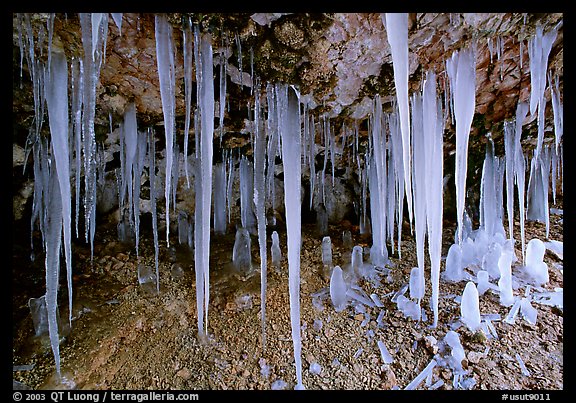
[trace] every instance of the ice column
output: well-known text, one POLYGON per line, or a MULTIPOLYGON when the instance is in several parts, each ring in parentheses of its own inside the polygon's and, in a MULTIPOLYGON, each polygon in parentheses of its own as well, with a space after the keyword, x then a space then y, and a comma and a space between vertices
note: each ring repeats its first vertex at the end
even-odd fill
POLYGON ((296 389, 304 388, 302 382, 301 345, 300 326, 300 260, 301 238, 301 143, 300 122, 298 97, 294 89, 290 87, 277 85, 276 89, 280 114, 280 120, 279 124, 282 143, 282 158, 284 166, 284 193, 288 242, 289 288, 292 335, 293 342, 297 380, 296 389))
POLYGON ((475 284, 470 280, 466 285, 461 300, 461 318, 463 323, 467 326, 470 331, 475 332, 479 328, 481 320, 480 318, 479 301, 479 295, 475 284))

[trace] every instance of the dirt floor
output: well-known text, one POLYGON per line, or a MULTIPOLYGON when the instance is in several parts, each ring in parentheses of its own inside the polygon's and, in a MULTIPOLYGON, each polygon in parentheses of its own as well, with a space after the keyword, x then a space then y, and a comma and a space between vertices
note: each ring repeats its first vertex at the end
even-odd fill
MULTIPOLYGON (((60 346, 63 382, 55 378, 54 361, 47 336, 35 336, 27 299, 44 294, 43 257, 39 254, 30 264, 28 244, 15 243, 13 255, 13 379, 33 389, 75 388, 80 389, 247 389, 295 388, 296 378, 290 324, 287 259, 278 272, 269 265, 266 304, 266 349, 262 348, 260 286, 260 272, 257 237, 251 237, 254 271, 246 277, 231 270, 230 264, 234 240, 233 230, 226 236, 212 236, 210 277, 209 338, 201 343, 198 333, 193 255, 186 247, 166 248, 165 240, 160 243, 160 295, 138 284, 137 264, 154 268, 154 251, 150 229, 143 228, 139 263, 133 247, 117 242, 116 231, 101 224, 96 236, 94 258, 90 264, 90 249, 83 245, 74 246, 74 296, 72 329, 67 329, 67 291, 63 280, 59 298, 63 334, 60 346)), ((416 266, 415 244, 409 230, 403 232, 401 262, 397 255, 390 257, 393 264, 390 276, 382 276, 378 287, 365 279, 357 283, 367 295, 375 293, 385 306, 357 308, 351 305, 336 313, 327 291, 329 280, 322 277, 321 240, 313 225, 303 225, 301 264, 301 295, 302 378, 306 389, 403 389, 442 351, 446 332, 456 328, 466 355, 463 362, 465 385, 473 389, 563 390, 563 309, 532 302, 538 313, 536 325, 531 325, 519 315, 513 325, 503 321, 511 308, 500 306, 498 295, 489 291, 479 298, 481 315, 499 314, 502 320, 492 321, 498 336, 470 332, 465 326, 459 326, 460 306, 457 301, 467 282, 440 283, 439 325, 431 329, 429 263, 426 259, 427 294, 422 302, 428 321, 418 322, 404 316, 390 299, 408 282, 411 268, 416 266), (391 364, 383 364, 377 341, 383 341, 394 360, 391 364), (524 376, 516 354, 521 358, 530 374, 524 376)), ((334 264, 345 266, 349 250, 343 250, 342 230, 352 229, 354 243, 369 247, 369 241, 359 236, 355 228, 344 225, 330 226, 334 264)), ((436 365, 428 382, 422 382, 418 388, 453 389, 453 371, 447 366, 436 365)), ((545 257, 551 281, 543 287, 550 292, 563 285, 562 260, 547 250, 545 257)), ((562 215, 551 215, 550 239, 563 241, 562 215)), ((544 224, 527 222, 526 239, 538 238, 546 242, 544 224)), ((454 225, 444 222, 443 259, 454 237, 454 225)), ((283 257, 287 255, 285 231, 279 231, 283 257)), ((525 295, 523 286, 513 292, 517 296, 525 295)), ((521 257, 521 250, 516 242, 516 254, 521 257)), ((522 268, 514 266, 513 274, 522 268)), ((520 232, 516 222, 515 235, 520 232)))

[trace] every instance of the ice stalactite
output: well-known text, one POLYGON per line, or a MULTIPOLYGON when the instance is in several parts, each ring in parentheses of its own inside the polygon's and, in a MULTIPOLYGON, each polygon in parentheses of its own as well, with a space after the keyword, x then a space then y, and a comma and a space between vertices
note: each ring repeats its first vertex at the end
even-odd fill
POLYGON ((242 156, 240 162, 239 174, 240 178, 240 191, 241 213, 241 223, 242 227, 248 229, 250 233, 254 233, 256 225, 254 213, 253 195, 254 191, 254 165, 246 157, 242 156))
POLYGON ((71 196, 69 156, 70 152, 69 148, 68 115, 68 70, 66 57, 63 52, 53 52, 49 77, 46 83, 46 96, 52 145, 60 191, 62 222, 67 273, 67 279, 69 303, 69 320, 70 326, 72 319, 72 278, 71 233, 71 196))
POLYGON ((454 52, 451 58, 447 61, 446 65, 451 87, 454 112, 456 124, 456 161, 455 174, 458 233, 458 243, 462 243, 463 221, 466 185, 468 150, 468 141, 475 108, 476 63, 475 49, 470 48, 454 52))
POLYGON ((77 58, 73 58, 71 66, 72 70, 71 79, 72 77, 71 87, 72 91, 71 98, 71 105, 72 109, 71 117, 73 121, 75 161, 75 224, 76 238, 79 238, 79 226, 78 224, 80 200, 81 178, 82 154, 82 105, 83 83, 83 69, 82 60, 77 58))
POLYGON ((110 13, 117 27, 118 27, 119 33, 121 36, 122 21, 123 13, 110 13))
POLYGON ((514 136, 514 163, 515 179, 517 188, 519 205, 519 213, 521 237, 521 245, 523 260, 523 264, 525 264, 525 220, 526 216, 525 209, 525 195, 526 189, 525 185, 526 165, 525 159, 521 144, 522 126, 528 112, 528 103, 518 103, 516 112, 515 123, 516 121, 514 136))
POLYGON ((386 131, 382 124, 382 107, 380 98, 377 94, 374 101, 374 109, 372 119, 372 133, 371 138, 373 154, 367 170, 369 177, 372 229, 373 243, 371 253, 372 264, 381 267, 388 261, 388 255, 386 245, 386 212, 385 205, 387 187, 386 178, 386 131))
POLYGON ((400 125, 402 140, 402 155, 404 171, 404 191, 405 189, 410 222, 410 226, 412 226, 413 211, 412 201, 411 168, 411 145, 410 122, 410 115, 408 89, 409 63, 408 56, 408 13, 385 13, 385 25, 387 34, 387 38, 391 48, 395 85, 398 103, 400 125))
MULTIPOLYGON (((191 23, 190 19, 185 23, 186 25, 183 30, 183 53, 184 73, 185 95, 185 105, 186 109, 185 114, 184 143, 184 165, 187 187, 190 188, 189 170, 188 163, 188 150, 190 126, 191 110, 192 84, 192 64, 193 52, 192 47, 193 41, 191 23)), ((198 136, 196 132, 194 136, 198 136)))
POLYGON ((214 220, 213 224, 214 232, 218 234, 225 234, 227 225, 226 218, 226 193, 227 189, 226 182, 226 162, 222 162, 214 165, 214 220))
POLYGON ((93 235, 95 231, 96 178, 96 163, 95 159, 96 147, 94 124, 96 101, 96 88, 98 83, 101 64, 105 46, 107 29, 107 18, 93 18, 89 13, 80 13, 80 19, 82 34, 82 41, 84 52, 83 73, 83 84, 82 103, 83 107, 82 120, 85 188, 84 201, 85 223, 85 236, 91 247, 91 258, 93 258, 93 235))
POLYGON ((489 133, 486 149, 486 154, 483 166, 482 176, 480 188, 481 189, 480 204, 480 225, 490 238, 498 233, 504 234, 504 230, 502 225, 501 212, 502 205, 501 200, 502 188, 499 181, 502 177, 499 173, 499 162, 494 153, 494 143, 489 133))
POLYGON ((316 133, 315 132, 315 128, 314 115, 310 116, 309 131, 309 140, 310 142, 309 147, 310 173, 310 210, 313 205, 315 184, 316 174, 316 169, 315 162, 317 151, 315 140, 316 133))
POLYGON ((170 209, 170 195, 171 189, 173 149, 175 125, 175 82, 174 49, 172 35, 172 27, 165 15, 155 15, 155 36, 156 44, 157 64, 163 113, 166 144, 165 194, 166 234, 167 247, 169 247, 170 209))
POLYGON ((549 84, 550 89, 551 87, 551 95, 553 111, 554 121, 555 143, 555 153, 557 154, 559 150, 559 146, 563 135, 563 105, 561 100, 561 96, 559 86, 559 77, 556 75, 553 83, 550 73, 548 76, 549 84))
POLYGON ((544 113, 546 102, 544 95, 546 87, 546 73, 548 66, 548 59, 552 46, 556 39, 557 35, 558 25, 544 35, 542 25, 537 25, 536 30, 536 35, 528 41, 528 50, 530 62, 530 76, 531 82, 530 105, 530 112, 532 116, 537 110, 538 134, 535 156, 538 157, 541 151, 544 135, 544 113))
POLYGON ((513 239, 514 208, 514 173, 515 150, 513 141, 514 131, 514 121, 505 121, 504 126, 505 165, 506 173, 505 177, 506 179, 506 200, 508 224, 508 235, 509 239, 513 239))
POLYGON ((46 256, 45 260, 46 274, 46 303, 48 315, 48 321, 49 335, 51 346, 55 361, 56 370, 59 377, 61 376, 58 319, 58 304, 57 306, 60 265, 60 255, 63 212, 62 211, 62 201, 56 165, 53 160, 50 167, 49 182, 49 186, 47 189, 46 200, 47 208, 45 220, 46 234, 45 242, 46 256))
MULTIPOLYGON (((395 250, 394 237, 395 209, 396 199, 395 182, 396 184, 393 151, 392 131, 390 137, 387 143, 387 177, 386 175, 387 181, 386 186, 387 190, 386 195, 386 214, 387 240, 390 241, 392 254, 395 250)), ((389 119, 391 122, 393 119, 389 119)))
POLYGON ((140 211, 140 201, 141 177, 144 166, 145 156, 146 158, 147 139, 145 133, 138 133, 137 141, 136 160, 133 166, 133 188, 134 186, 133 195, 133 210, 134 218, 135 238, 136 256, 139 257, 140 211))
POLYGON ((538 221, 546 224, 547 236, 549 229, 548 189, 548 175, 546 171, 550 169, 547 156, 545 152, 541 152, 539 156, 537 154, 535 149, 531 162, 530 176, 528 183, 527 206, 527 220, 538 221))
POLYGON ((260 119, 261 121, 260 100, 260 85, 258 77, 256 79, 254 117, 254 192, 253 199, 257 222, 257 230, 260 253, 261 281, 261 311, 262 333, 262 347, 264 351, 266 347, 266 299, 267 277, 266 226, 265 201, 265 174, 266 152, 266 134, 261 128, 260 119))
POLYGON ((173 212, 176 212, 176 207, 177 193, 178 183, 180 175, 179 176, 180 166, 180 152, 179 145, 175 140, 173 150, 172 169, 171 190, 170 192, 172 200, 173 212))
POLYGON ((438 305, 440 269, 442 245, 443 203, 443 163, 444 159, 443 144, 444 122, 441 105, 436 94, 436 74, 429 72, 426 76, 423 91, 423 131, 426 154, 426 184, 425 188, 426 202, 426 214, 429 258, 431 263, 432 303, 431 303, 434 315, 433 326, 436 327, 438 320, 438 305))
POLYGON ((157 292, 159 292, 159 285, 160 281, 159 274, 159 266, 158 257, 159 253, 158 236, 157 211, 156 200, 157 200, 156 181, 156 166, 155 138, 153 129, 149 129, 148 134, 149 175, 150 187, 150 201, 152 217, 153 236, 155 253, 155 264, 157 287, 157 292))
POLYGON ((231 153, 229 154, 227 163, 228 167, 227 188, 226 198, 227 200, 228 222, 229 224, 231 219, 231 214, 233 202, 233 195, 232 197, 233 190, 234 176, 235 168, 234 159, 231 153))
POLYGON ((220 98, 219 103, 219 137, 221 143, 224 132, 224 120, 226 100, 227 80, 227 67, 228 63, 227 58, 227 52, 228 48, 226 43, 227 39, 224 34, 222 41, 219 58, 220 69, 219 74, 220 74, 219 81, 219 94, 220 98))
POLYGON ((279 151, 278 148, 278 117, 276 107, 276 98, 273 84, 268 83, 266 89, 266 102, 267 106, 266 133, 268 138, 267 149, 267 160, 266 183, 266 196, 265 200, 269 203, 272 210, 272 214, 274 213, 275 201, 275 158, 279 151))
POLYGON ((298 96, 292 87, 277 85, 276 90, 280 115, 279 125, 281 138, 282 158, 285 173, 284 182, 285 189, 284 193, 288 242, 289 288, 292 336, 297 380, 296 389, 304 389, 302 381, 301 343, 300 326, 300 262, 301 240, 301 141, 299 103, 298 96))
POLYGON ((123 132, 125 156, 123 180, 122 187, 128 191, 128 199, 129 219, 130 225, 133 225, 134 210, 133 193, 133 168, 136 156, 138 145, 138 140, 136 112, 134 103, 130 103, 127 108, 124 114, 123 132))
MULTIPOLYGON (((401 249, 402 231, 404 204, 405 192, 404 190, 405 184, 403 173, 405 168, 403 160, 401 133, 399 123, 398 114, 394 113, 391 114, 389 119, 390 137, 392 144, 392 157, 394 161, 394 172, 393 176, 395 180, 395 185, 390 186, 390 183, 387 189, 395 189, 395 198, 396 202, 395 217, 397 226, 398 254, 401 260, 401 249)), ((387 192, 390 196, 390 191, 387 192)))
POLYGON ((412 121, 413 155, 413 176, 412 180, 414 200, 414 220, 418 268, 424 273, 424 253, 426 222, 426 179, 428 172, 426 170, 426 156, 425 141, 423 123, 423 102, 421 94, 415 93, 412 97, 412 121))
MULTIPOLYGON (((213 139, 214 125, 214 90, 213 67, 212 38, 208 32, 199 37, 199 64, 195 67, 201 71, 198 85, 200 117, 200 132, 199 147, 196 151, 196 167, 195 184, 196 198, 194 247, 196 278, 196 286, 199 334, 201 338, 206 337, 208 333, 209 279, 210 229, 212 184, 213 139)), ((198 27, 194 27, 198 33, 198 27)))

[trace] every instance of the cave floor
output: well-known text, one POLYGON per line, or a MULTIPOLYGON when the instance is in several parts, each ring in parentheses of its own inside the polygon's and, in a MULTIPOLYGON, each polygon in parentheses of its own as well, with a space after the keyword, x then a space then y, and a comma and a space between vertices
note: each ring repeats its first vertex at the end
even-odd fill
MULTIPOLYGON (((13 365, 35 364, 32 370, 13 371, 13 379, 35 389, 77 388, 90 389, 270 389, 275 381, 283 380, 291 390, 296 381, 290 323, 285 231, 279 231, 283 259, 281 271, 274 270, 269 263, 266 308, 266 350, 262 349, 260 310, 260 269, 257 238, 252 236, 253 274, 243 276, 229 269, 235 235, 212 236, 208 341, 198 339, 193 253, 181 246, 167 250, 164 237, 160 235, 160 295, 138 284, 137 264, 154 267, 154 251, 149 230, 142 230, 139 262, 133 247, 115 241, 115 231, 103 225, 97 230, 93 264, 87 245, 74 245, 74 296, 72 330, 67 329, 67 287, 61 286, 59 301, 63 337, 60 346, 63 383, 57 381, 52 353, 46 336, 35 336, 27 300, 43 294, 43 259, 36 257, 35 274, 13 268, 13 365)), ((370 320, 351 306, 337 313, 325 293, 314 302, 312 295, 329 286, 329 280, 322 277, 321 237, 316 234, 314 226, 305 224, 303 228, 301 273, 302 377, 306 389, 379 389, 404 388, 432 359, 445 334, 460 318, 460 307, 453 297, 462 294, 466 282, 440 283, 439 326, 431 328, 429 264, 426 258, 427 291, 423 303, 429 321, 422 323, 404 317, 390 297, 408 282, 411 268, 416 265, 415 244, 409 230, 403 231, 401 261, 396 254, 391 257, 394 267, 390 278, 383 277, 380 287, 362 279, 359 284, 367 294, 376 293, 385 307, 366 307, 370 320), (378 339, 383 341, 395 360, 389 365, 383 364, 377 344, 378 339), (319 363, 320 374, 310 372, 311 363, 319 363), (376 321, 381 310, 385 312, 380 327, 376 321), (435 346, 428 335, 439 340, 435 346)), ((474 389, 511 389, 552 390, 563 389, 563 309, 532 302, 538 313, 536 325, 531 325, 519 315, 513 325, 499 320, 492 322, 500 338, 490 338, 479 332, 473 333, 463 326, 456 329, 468 358, 462 364, 475 382, 474 389), (523 376, 516 354, 520 355, 531 375, 523 376)), ((345 265, 341 234, 344 229, 352 229, 354 243, 369 247, 367 239, 363 239, 349 223, 330 227, 334 264, 345 265)), ((489 292, 480 297, 480 314, 500 314, 503 320, 511 308, 499 306, 499 296, 489 292)), ((545 290, 563 287, 563 275, 555 265, 563 262, 547 250, 545 258, 551 276, 545 290)), ((440 389, 452 389, 452 369, 436 366, 431 382, 444 381, 440 389)), ((550 239, 563 241, 562 215, 550 215, 550 239)), ((526 222, 526 239, 538 238, 546 241, 544 224, 526 222)), ((445 256, 453 238, 454 224, 444 223, 443 252, 445 256)), ((25 261, 23 247, 14 250, 16 263, 25 261)), ((524 295, 524 286, 514 294, 524 295)), ((522 256, 517 242, 516 255, 522 256)), ((515 235, 520 232, 516 222, 515 235)), ((424 382, 418 388, 427 389, 424 382)))

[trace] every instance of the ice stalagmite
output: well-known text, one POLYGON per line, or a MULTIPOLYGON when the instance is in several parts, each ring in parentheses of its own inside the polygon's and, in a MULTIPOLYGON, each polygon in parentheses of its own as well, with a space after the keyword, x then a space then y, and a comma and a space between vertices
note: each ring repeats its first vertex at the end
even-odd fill
POLYGON ((471 332, 475 332, 480 326, 481 318, 480 319, 479 301, 479 297, 477 289, 475 284, 470 280, 466 285, 461 300, 461 319, 471 332))
MULTIPOLYGON (((69 304, 69 322, 71 326, 72 314, 72 279, 71 234, 71 196, 69 154, 68 117, 68 78, 67 61, 64 53, 54 52, 52 56, 49 80, 46 83, 46 98, 48 109, 49 121, 53 152, 59 182, 61 213, 63 221, 64 245, 66 261, 69 304)), ((54 193, 53 197, 57 197, 54 193)))
POLYGON ((446 66, 452 91, 454 112, 456 124, 456 161, 455 174, 458 234, 458 242, 462 243, 463 218, 466 186, 468 143, 471 125, 474 114, 475 105, 476 68, 475 53, 474 49, 466 49, 454 53, 448 61, 446 66))
POLYGON ((523 262, 525 265, 525 220, 526 216, 525 211, 525 175, 526 167, 525 158, 522 150, 521 143, 522 128, 523 122, 527 115, 528 111, 528 103, 518 103, 516 113, 515 121, 516 123, 514 137, 514 148, 515 152, 514 169, 518 195, 521 238, 521 243, 523 262))
POLYGON ((261 270, 261 311, 262 333, 262 345, 264 350, 266 345, 266 292, 267 270, 266 231, 265 200, 265 174, 266 152, 266 137, 260 126, 260 87, 259 80, 256 78, 256 84, 254 118, 254 192, 253 200, 256 212, 258 239, 260 252, 261 270))
POLYGON ((163 113, 166 144, 165 196, 166 232, 166 238, 168 248, 169 246, 169 236, 170 220, 169 216, 170 206, 170 197, 172 174, 172 166, 175 123, 175 85, 174 50, 172 36, 172 28, 165 15, 155 15, 155 34, 156 44, 157 64, 163 113))
POLYGON ((433 327, 437 325, 440 270, 442 243, 443 201, 443 163, 444 159, 443 144, 443 134, 444 130, 443 117, 441 106, 437 99, 435 74, 429 72, 426 76, 423 91, 423 129, 426 151, 426 167, 427 177, 425 190, 426 194, 426 213, 429 257, 431 264, 432 306, 434 317, 433 327))
POLYGON ((411 173, 411 147, 410 124, 410 116, 408 90, 409 61, 408 58, 408 13, 385 13, 385 25, 387 34, 387 38, 391 48, 394 74, 394 78, 399 110, 402 139, 402 154, 404 170, 404 188, 406 192, 407 201, 410 223, 412 223, 412 196, 411 173))
POLYGON ((282 256, 280 247, 279 242, 279 236, 277 232, 278 231, 273 231, 272 235, 271 258, 272 266, 276 268, 278 270, 280 270, 281 266, 281 260, 282 256))
MULTIPOLYGON (((192 35, 191 22, 189 18, 183 30, 183 51, 184 73, 185 95, 185 105, 186 109, 185 114, 184 145, 184 165, 187 187, 190 188, 189 172, 188 167, 188 149, 190 125, 192 86, 192 57, 193 59, 192 46, 193 40, 192 35)), ((198 136, 196 132, 194 136, 198 136)))
POLYGON ((211 209, 212 179, 213 143, 214 123, 214 88, 213 69, 212 36, 207 33, 200 38, 200 66, 197 66, 201 71, 198 87, 200 106, 201 128, 200 132, 199 147, 197 151, 197 166, 195 180, 196 190, 195 229, 195 251, 196 286, 198 317, 198 327, 200 336, 206 336, 208 328, 209 282, 210 225, 211 209))
POLYGON ((298 96, 292 87, 278 85, 276 86, 280 116, 279 125, 282 145, 282 157, 284 168, 284 193, 288 242, 289 288, 292 336, 293 342, 297 381, 296 389, 303 389, 302 378, 300 319, 300 261, 301 239, 301 141, 299 107, 298 96))

